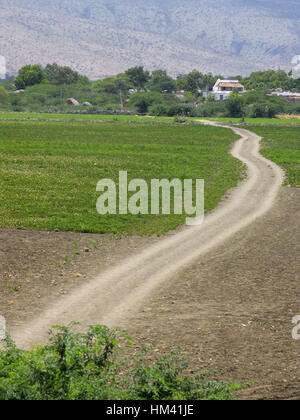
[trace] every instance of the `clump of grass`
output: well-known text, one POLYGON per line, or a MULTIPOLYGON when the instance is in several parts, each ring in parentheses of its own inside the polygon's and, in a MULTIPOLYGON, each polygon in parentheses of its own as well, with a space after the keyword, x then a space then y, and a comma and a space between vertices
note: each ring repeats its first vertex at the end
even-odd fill
POLYGON ((22 286, 21 284, 15 284, 7 283, 7 287, 9 291, 13 292, 17 292, 21 290, 22 286))

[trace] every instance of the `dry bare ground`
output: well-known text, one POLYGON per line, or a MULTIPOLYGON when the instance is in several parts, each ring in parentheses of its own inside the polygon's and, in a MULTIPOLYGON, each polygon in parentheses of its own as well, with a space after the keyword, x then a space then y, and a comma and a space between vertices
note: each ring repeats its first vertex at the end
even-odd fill
POLYGON ((274 208, 264 216, 236 234, 224 243, 198 259, 186 269, 156 289, 133 316, 122 323, 139 346, 155 343, 157 350, 162 353, 179 345, 191 362, 191 371, 195 372, 213 370, 217 372, 216 376, 227 380, 248 384, 239 395, 243 399, 299 399, 300 391, 299 369, 300 365, 300 342, 292 340, 292 319, 296 314, 300 314, 300 244, 299 240, 300 222, 300 188, 281 188, 274 208))

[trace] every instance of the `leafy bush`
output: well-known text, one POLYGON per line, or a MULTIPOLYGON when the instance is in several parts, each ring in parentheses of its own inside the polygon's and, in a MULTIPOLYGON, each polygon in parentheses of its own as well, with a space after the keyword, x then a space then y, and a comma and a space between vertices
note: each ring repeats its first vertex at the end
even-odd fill
POLYGON ((208 102, 202 105, 201 105, 194 109, 193 116, 202 118, 203 117, 221 117, 226 115, 226 105, 225 101, 217 101, 213 102, 208 102))
POLYGON ((168 115, 168 108, 166 105, 159 103, 157 104, 155 104, 149 107, 149 114, 155 116, 164 116, 168 115))
POLYGON ((263 103, 258 103, 248 106, 247 111, 247 115, 251 118, 274 118, 276 114, 279 114, 280 112, 276 104, 274 104, 266 102, 261 102, 263 103))
POLYGON ((129 102, 129 106, 135 108, 138 113, 144 114, 148 112, 150 107, 153 105, 158 105, 163 104, 165 100, 164 95, 158 92, 150 92, 146 93, 136 93, 131 96, 129 102))
POLYGON ((243 117, 244 115, 244 102, 243 98, 236 93, 232 93, 226 101, 226 107, 228 112, 228 116, 231 117, 236 118, 243 117))
POLYGON ((26 65, 20 69, 18 73, 18 75, 15 79, 15 85, 17 89, 25 89, 25 87, 30 86, 31 86, 42 83, 43 80, 45 80, 45 73, 43 69, 40 65, 26 65))
POLYGON ((137 355, 127 358, 121 355, 118 340, 125 338, 130 344, 130 340, 122 330, 110 329, 105 326, 97 325, 89 328, 86 334, 74 332, 68 327, 56 327, 50 333, 50 343, 45 347, 40 346, 30 351, 19 350, 8 337, 5 342, 5 349, 0 352, 0 400, 66 400, 145 399, 149 400, 188 399, 232 399, 235 386, 216 381, 206 381, 204 376, 182 376, 182 372, 188 367, 186 361, 177 351, 173 351, 160 357, 151 362, 148 351, 144 349, 137 355))
POLYGON ((178 123, 182 124, 187 122, 188 121, 187 118, 179 116, 175 116, 174 119, 174 123, 178 123))
POLYGON ((194 106, 190 104, 186 104, 180 103, 181 104, 176 104, 172 105, 169 107, 167 115, 171 117, 174 116, 193 116, 194 114, 194 106))

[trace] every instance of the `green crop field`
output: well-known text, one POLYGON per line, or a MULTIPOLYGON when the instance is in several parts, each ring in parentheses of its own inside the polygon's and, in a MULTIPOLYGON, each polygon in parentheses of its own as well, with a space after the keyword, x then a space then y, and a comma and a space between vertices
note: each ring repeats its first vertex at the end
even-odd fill
POLYGON ((215 121, 223 123, 230 123, 228 122, 237 123, 244 123, 250 125, 280 125, 284 126, 289 125, 295 125, 295 124, 300 126, 300 119, 290 119, 268 118, 242 118, 244 119, 239 118, 221 117, 223 118, 211 117, 213 118, 207 117, 209 118, 200 118, 204 120, 215 121))
MULTIPOLYGON (((169 123, 173 122, 174 118, 170 117, 139 116, 135 115, 109 115, 87 114, 78 114, 72 113, 68 114, 62 113, 33 113, 11 112, 0 112, 0 120, 39 120, 74 121, 95 121, 102 122, 100 121, 119 122, 139 122, 143 123, 148 122, 162 122, 169 123)), ((231 118, 227 117, 221 118, 214 117, 210 118, 200 118, 191 117, 187 118, 190 122, 201 119, 201 120, 216 121, 224 123, 232 122, 233 123, 238 123, 243 122, 252 125, 296 125, 294 124, 300 125, 300 119, 252 118, 231 118)))
POLYGON ((68 121, 95 121, 102 122, 100 121, 129 122, 172 122, 174 118, 170 117, 139 116, 133 115, 109 115, 87 114, 80 114, 72 113, 68 114, 60 113, 33 113, 11 112, 0 112, 0 120, 54 120, 61 121, 59 120, 68 121))
POLYGON ((96 201, 100 194, 96 192, 96 186, 99 179, 108 178, 118 181, 119 170, 128 171, 128 179, 141 178, 149 182, 153 178, 205 179, 205 210, 209 211, 214 208, 229 188, 236 186, 243 173, 243 165, 229 154, 231 144, 237 137, 230 130, 199 125, 123 123, 78 122, 34 121, 1 121, 0 126, 0 227, 9 227, 104 233, 149 235, 154 233, 162 234, 184 223, 186 216, 170 215, 110 215, 100 216, 96 210, 96 201))
POLYGON ((251 127, 251 130, 255 132, 263 138, 261 152, 266 158, 270 159, 282 167, 283 167, 286 173, 286 184, 289 184, 293 186, 300 186, 300 130, 296 127, 279 127, 251 127))

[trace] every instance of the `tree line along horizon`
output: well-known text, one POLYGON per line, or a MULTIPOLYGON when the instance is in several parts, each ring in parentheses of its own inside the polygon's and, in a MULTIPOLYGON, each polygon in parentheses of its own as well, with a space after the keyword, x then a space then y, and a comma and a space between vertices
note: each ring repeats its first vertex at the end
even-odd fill
MULTIPOLYGON (((0 111, 29 112, 70 112, 70 107, 66 103, 67 98, 73 97, 80 103, 88 102, 90 104, 88 112, 107 111, 128 111, 156 116, 209 117, 244 117, 271 118, 278 114, 300 114, 300 103, 292 104, 282 97, 270 96, 271 91, 279 88, 290 91, 300 91, 300 79, 293 79, 290 73, 280 70, 270 70, 254 72, 247 77, 237 76, 233 77, 245 86, 246 91, 242 96, 235 92, 225 101, 216 101, 212 94, 205 98, 201 95, 201 90, 211 90, 218 79, 224 79, 223 75, 204 74, 196 70, 173 78, 164 70, 155 70, 150 72, 141 66, 132 67, 114 77, 108 77, 95 81, 91 81, 85 76, 67 66, 63 66, 53 63, 45 66, 37 65, 27 65, 21 68, 14 80, 5 80, 0 82, 0 111)), ((83 107, 78 107, 78 112, 83 111, 83 107)))

